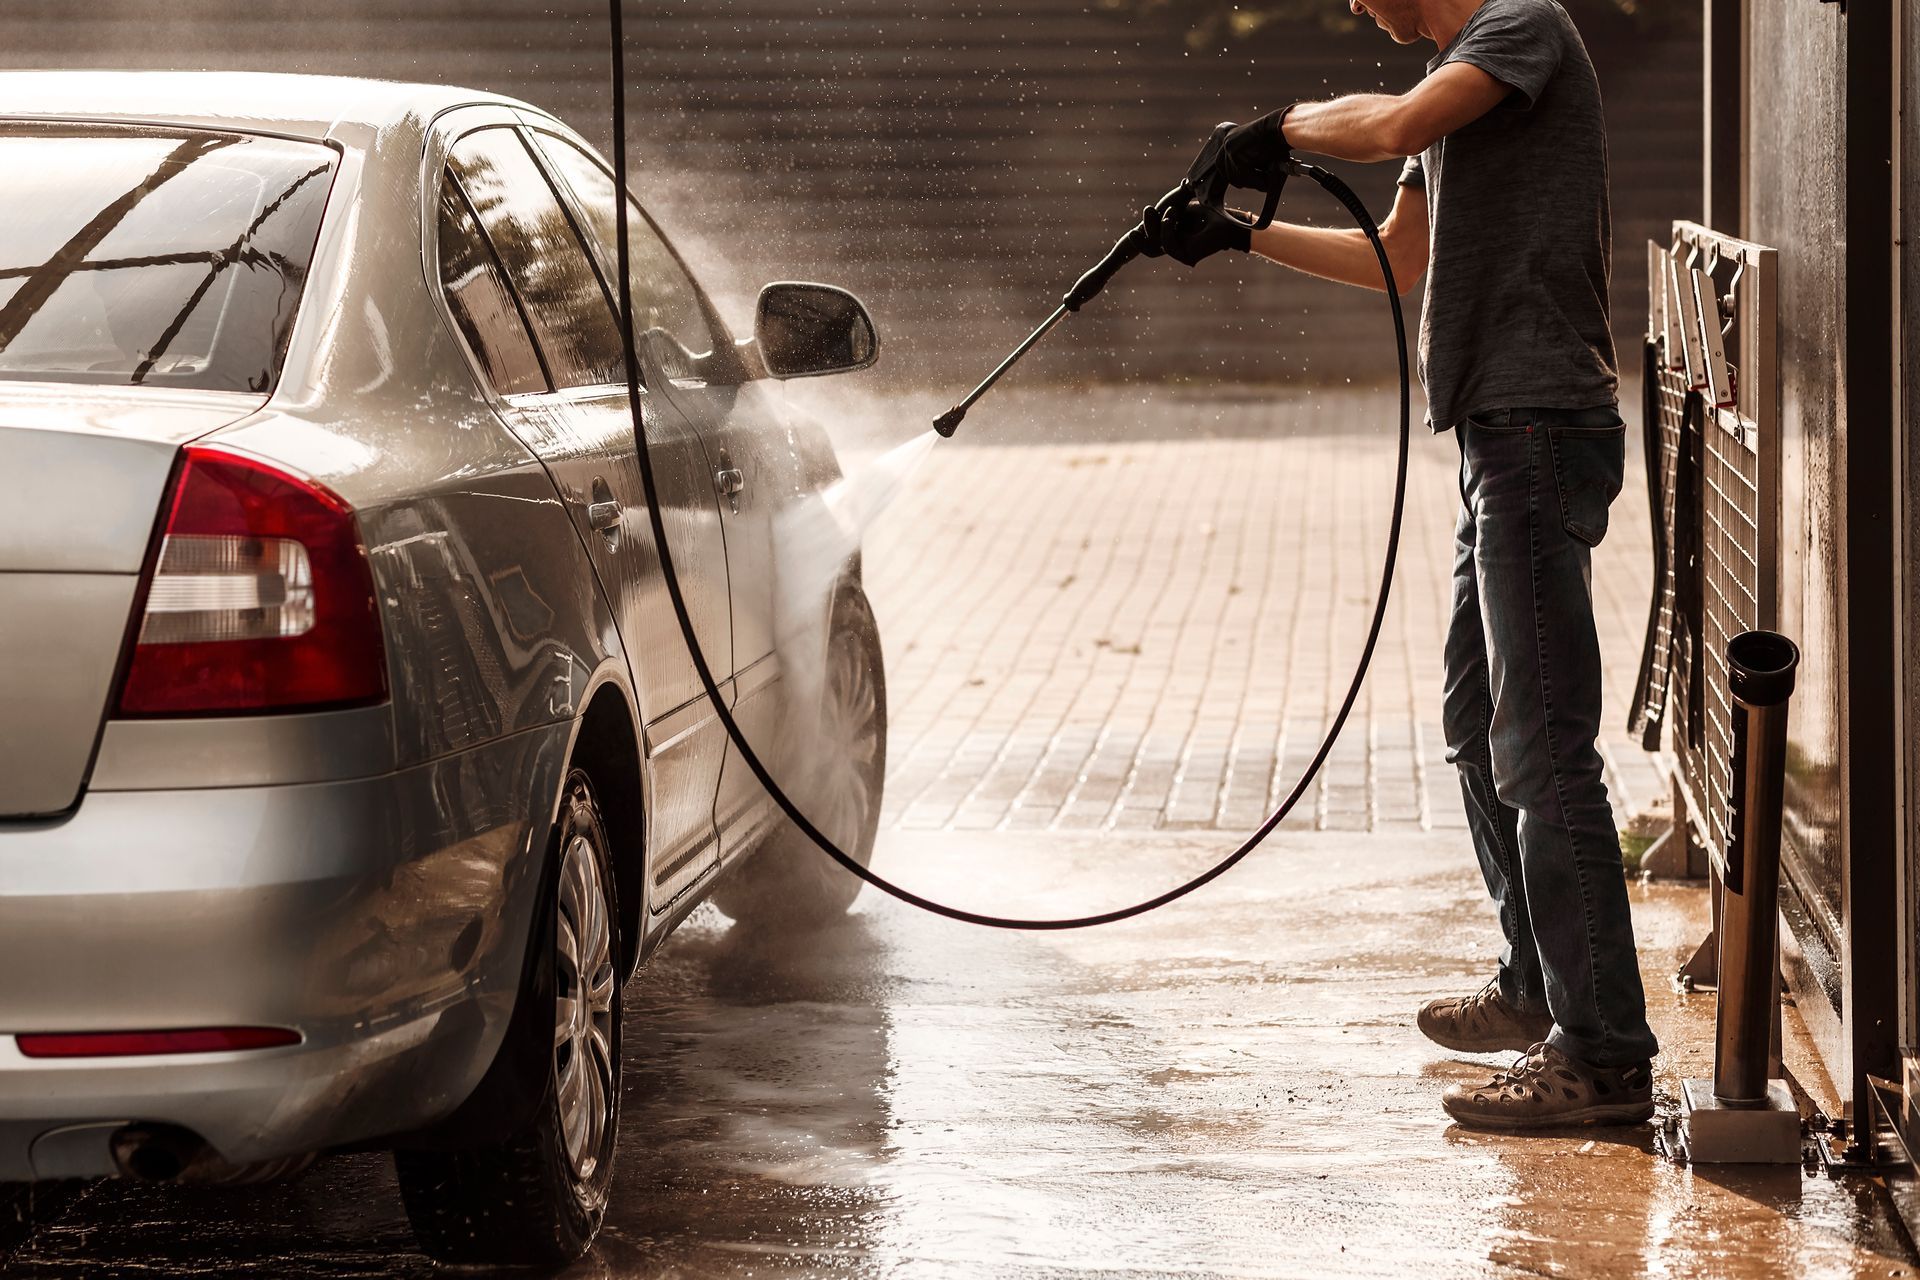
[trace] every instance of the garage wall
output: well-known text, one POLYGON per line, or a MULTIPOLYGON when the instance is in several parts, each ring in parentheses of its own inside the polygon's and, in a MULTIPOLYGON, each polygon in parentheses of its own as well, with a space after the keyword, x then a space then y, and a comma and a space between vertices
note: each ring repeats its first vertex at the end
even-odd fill
MULTIPOLYGON (((758 285, 772 278, 823 278, 859 290, 881 322, 890 379, 967 381, 1027 330, 1148 201, 1172 182, 1212 122, 1249 116, 1293 98, 1402 87, 1422 74, 1424 52, 1396 47, 1374 32, 1335 36, 1309 24, 1270 28, 1230 46, 1190 49, 1175 17, 1139 18, 1076 0, 978 0, 962 5, 888 0, 637 0, 629 6, 637 181, 643 196, 724 293, 730 319, 743 316, 758 285)), ((604 10, 591 0, 561 0, 538 8, 513 0, 414 0, 409 5, 171 0, 159 25, 151 3, 11 0, 0 13, 0 66, 249 67, 445 80, 504 90, 557 110, 596 139, 605 135, 604 10)), ((1380 298, 1244 263, 1211 263, 1197 276, 1164 262, 1138 265, 1021 376, 1365 380, 1391 376, 1379 345, 1390 332, 1380 298), (1220 286, 1237 271, 1244 289, 1220 286)), ((1613 128, 1618 331, 1629 339, 1643 328, 1642 241, 1699 210, 1698 38, 1637 39, 1592 37, 1613 128)), ((1392 166, 1345 171, 1379 217, 1392 202, 1392 166)), ((1288 216, 1337 223, 1345 214, 1310 189, 1289 196, 1288 216)))
POLYGON ((1841 842, 1840 699, 1845 668, 1839 629, 1839 576, 1844 525, 1844 293, 1845 19, 1839 7, 1788 0, 1760 0, 1752 7, 1746 53, 1752 84, 1767 87, 1751 98, 1746 182, 1747 236, 1779 250, 1778 327, 1781 427, 1780 629, 1799 643, 1803 654, 1790 722, 1787 835, 1806 878, 1808 905, 1838 955, 1843 854, 1841 842), (1795 138, 1791 148, 1759 140, 1795 138))
MULTIPOLYGON (((1920 691, 1920 336, 1920 17, 1910 8, 1898 14, 1902 30, 1901 99, 1903 118, 1896 134, 1900 148, 1900 223, 1902 273, 1900 288, 1902 330, 1901 359, 1904 424, 1905 502, 1904 588, 1905 592, 1903 675, 1908 706, 1920 691)), ((1905 878, 1905 950, 1902 973, 1905 995, 1901 1044, 1910 1058, 1920 1057, 1920 730, 1909 721, 1903 748, 1907 796, 1902 866, 1905 878)))

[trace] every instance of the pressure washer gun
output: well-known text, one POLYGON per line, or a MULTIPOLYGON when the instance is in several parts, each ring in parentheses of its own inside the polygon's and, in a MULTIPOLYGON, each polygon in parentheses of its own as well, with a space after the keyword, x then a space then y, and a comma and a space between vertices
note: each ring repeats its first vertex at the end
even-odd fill
MULTIPOLYGON (((1123 267, 1149 249, 1148 219, 1146 215, 1117 241, 1107 255, 1072 286, 1054 312, 998 365, 966 398, 934 420, 933 427, 943 437, 951 438, 970 408, 1059 322, 1099 294, 1123 267)), ((1196 202, 1217 209, 1222 209, 1229 184, 1222 156, 1226 134, 1236 126, 1229 122, 1218 125, 1193 162, 1183 180, 1151 205, 1151 215, 1163 225, 1179 217, 1184 208, 1196 202)), ((1272 223, 1287 176, 1295 167, 1290 165, 1268 176, 1261 186, 1267 197, 1253 229, 1264 229, 1272 223)))

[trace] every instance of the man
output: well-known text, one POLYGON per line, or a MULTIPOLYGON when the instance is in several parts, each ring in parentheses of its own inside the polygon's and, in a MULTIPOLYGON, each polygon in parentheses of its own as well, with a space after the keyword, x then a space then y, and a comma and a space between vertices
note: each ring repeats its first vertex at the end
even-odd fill
MULTIPOLYGON (((1458 768, 1474 846, 1506 938, 1496 976, 1476 995, 1426 1004, 1416 1021, 1428 1038, 1459 1052, 1515 1051, 1525 1056, 1482 1086, 1451 1085, 1442 1104, 1460 1124, 1505 1130, 1644 1121, 1653 1113, 1650 1064, 1657 1045, 1646 1019, 1618 840, 1595 743, 1601 714, 1600 661, 1590 593, 1590 557, 1622 481, 1624 440, 1608 314, 1609 220, 1605 131, 1597 80, 1575 25, 1555 0, 1350 0, 1400 44, 1430 39, 1440 50, 1420 85, 1400 96, 1368 94, 1294 105, 1231 131, 1223 155, 1234 185, 1256 186, 1298 149, 1358 162, 1408 158, 1382 238, 1401 289, 1427 274, 1419 360, 1434 431, 1453 430, 1461 457, 1451 620, 1444 653, 1447 756, 1458 768)), ((1220 250, 1247 251, 1318 276, 1377 289, 1384 283, 1373 248, 1360 232, 1283 224, 1253 232, 1243 217, 1195 206, 1155 227, 1156 249, 1191 265, 1220 250)))

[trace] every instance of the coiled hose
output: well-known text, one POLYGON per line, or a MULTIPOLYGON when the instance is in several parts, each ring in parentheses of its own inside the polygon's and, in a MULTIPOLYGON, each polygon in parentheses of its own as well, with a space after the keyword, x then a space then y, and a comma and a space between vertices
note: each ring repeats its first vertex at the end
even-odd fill
POLYGON ((1209 868, 1169 890, 1127 906, 1083 916, 1039 919, 1001 916, 954 907, 930 899, 898 885, 865 866, 823 834, 782 789, 735 720, 700 646, 670 549, 643 420, 629 271, 624 42, 621 0, 610 0, 613 142, 616 195, 618 293, 626 383, 648 516, 665 586, 696 673, 715 712, 747 767, 788 819, 823 852, 851 874, 900 901, 936 915, 964 923, 1008 930, 1050 931, 1086 928, 1134 918, 1187 896, 1235 867, 1274 831, 1305 794, 1332 749, 1358 697, 1384 623, 1402 529, 1411 433, 1411 391, 1404 316, 1390 261, 1376 224, 1356 194, 1336 176, 1313 164, 1294 162, 1292 172, 1312 179, 1346 208, 1376 251, 1393 319, 1399 372, 1399 442, 1391 520, 1376 603, 1350 685, 1315 754, 1291 791, 1255 830, 1209 868))

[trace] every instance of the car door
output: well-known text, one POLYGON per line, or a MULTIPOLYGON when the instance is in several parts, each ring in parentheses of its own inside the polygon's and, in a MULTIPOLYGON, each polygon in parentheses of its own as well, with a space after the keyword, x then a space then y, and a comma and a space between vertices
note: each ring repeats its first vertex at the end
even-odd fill
MULTIPOLYGON (((726 740, 683 642, 665 587, 648 523, 613 307, 576 227, 517 126, 499 123, 461 133, 448 152, 439 206, 441 272, 450 308, 472 347, 483 317, 496 329, 519 330, 499 356, 478 358, 496 379, 508 423, 546 465, 574 520, 612 607, 641 709, 647 770, 652 781, 647 809, 653 910, 659 912, 718 863, 718 845, 713 813, 726 740)), ((704 445, 684 418, 655 392, 645 391, 642 408, 669 543, 707 660, 721 674, 733 666, 724 536, 704 445)))
MULTIPOLYGON (((798 493, 796 450, 785 437, 766 382, 711 382, 693 376, 669 377, 663 389, 713 449, 726 539, 735 653, 734 714, 760 759, 790 791, 798 792, 801 784, 795 754, 801 745, 785 739, 783 662, 818 671, 826 658, 819 628, 795 623, 825 623, 825 581, 808 581, 827 569, 817 561, 828 548, 815 545, 822 512, 808 510, 815 518, 804 531, 780 524, 780 514, 798 493), (785 610, 819 614, 802 620, 784 617, 785 610), (785 534, 789 562, 783 566, 781 536, 785 534), (781 567, 793 570, 789 581, 778 574, 781 567)), ((779 813, 731 743, 719 788, 717 817, 725 857, 748 846, 779 813)))
MULTIPOLYGON (((775 526, 778 513, 801 493, 800 451, 782 427, 767 382, 747 379, 724 330, 712 316, 690 275, 637 202, 629 201, 630 275, 637 338, 661 376, 654 386, 686 416, 708 447, 725 535, 733 630, 734 714, 764 763, 778 771, 785 744, 778 740, 780 653, 797 656, 798 648, 776 645, 777 616, 775 526)), ((618 259, 612 177, 599 158, 559 130, 536 128, 533 136, 557 175, 567 185, 610 278, 618 259)), ((719 788, 717 819, 726 856, 749 844, 778 812, 730 742, 719 788)))

